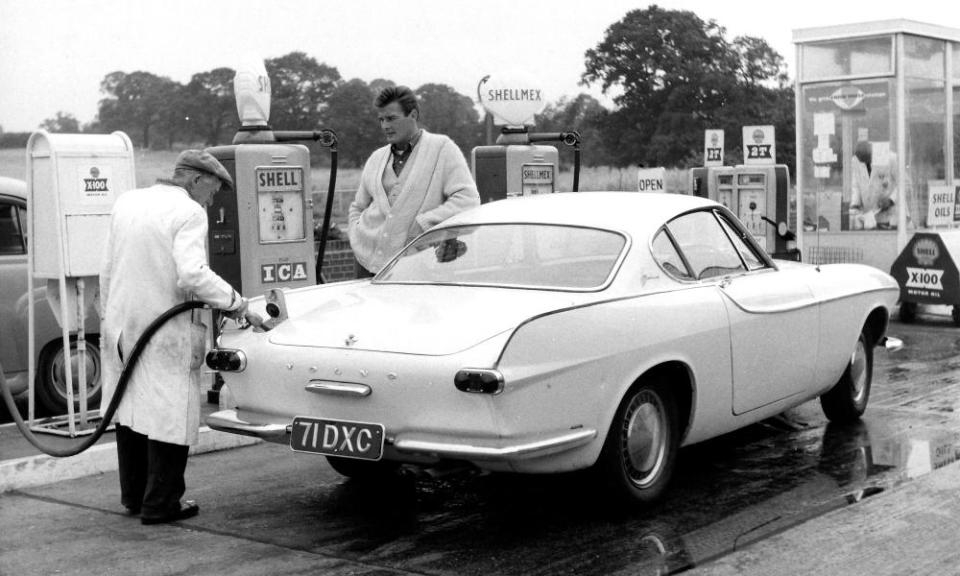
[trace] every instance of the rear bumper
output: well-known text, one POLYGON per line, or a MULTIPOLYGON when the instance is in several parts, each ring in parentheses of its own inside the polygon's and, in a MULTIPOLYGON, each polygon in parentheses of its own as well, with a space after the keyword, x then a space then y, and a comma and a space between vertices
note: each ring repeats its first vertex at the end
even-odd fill
MULTIPOLYGON (((400 460, 404 454, 426 457, 465 460, 469 461, 508 462, 536 458, 559 453, 582 446, 592 441, 597 435, 596 430, 583 428, 529 438, 517 439, 496 439, 464 438, 454 439, 430 433, 414 432, 392 435, 388 433, 385 443, 385 449, 394 452, 400 460)), ((293 424, 273 421, 266 418, 241 418, 236 410, 217 411, 206 418, 207 425, 214 430, 255 437, 271 442, 289 444, 293 424)))
POLYGON ((292 424, 286 424, 270 422, 260 422, 250 421, 240 418, 236 410, 223 410, 210 414, 206 419, 206 423, 211 429, 231 433, 259 438, 266 441, 289 444, 289 437, 292 430, 292 424))

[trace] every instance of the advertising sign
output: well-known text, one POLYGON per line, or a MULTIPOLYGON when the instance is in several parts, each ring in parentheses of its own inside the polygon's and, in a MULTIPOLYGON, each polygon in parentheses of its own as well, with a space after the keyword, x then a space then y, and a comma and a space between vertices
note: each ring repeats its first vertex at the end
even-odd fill
POLYGON ((494 123, 498 125, 519 126, 532 125, 536 114, 543 110, 546 104, 545 96, 542 90, 532 82, 526 81, 513 81, 508 79, 494 78, 488 75, 481 80, 477 88, 479 100, 482 105, 494 118, 494 123))
POLYGON ((530 163, 522 165, 521 174, 521 195, 549 194, 554 192, 554 165, 545 163, 530 163))
POLYGON ((724 162, 724 131, 716 129, 705 130, 704 147, 704 166, 722 166, 724 162))
POLYGON ((660 168, 638 169, 638 192, 665 192, 665 168, 659 167, 660 168))
POLYGON ((776 155, 774 131, 774 126, 770 125, 762 126, 745 126, 742 128, 743 132, 743 156, 745 165, 771 165, 775 164, 776 155))
POLYGON ((949 239, 949 243, 955 247, 956 240, 960 240, 960 234, 946 231, 943 235, 935 233, 916 233, 891 266, 891 275, 899 282, 901 293, 901 301, 934 304, 953 304, 960 303, 960 272, 944 241, 944 236, 949 239))
POLYGON ((954 211, 956 199, 956 192, 953 186, 943 185, 934 186, 930 184, 929 191, 929 199, 927 219, 927 227, 944 226, 949 226, 953 224, 955 217, 954 211))

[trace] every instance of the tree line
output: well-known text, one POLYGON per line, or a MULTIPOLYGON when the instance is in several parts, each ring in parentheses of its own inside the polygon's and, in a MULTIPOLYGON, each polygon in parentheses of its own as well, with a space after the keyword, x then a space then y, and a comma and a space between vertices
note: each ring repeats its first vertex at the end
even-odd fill
MULTIPOLYGON (((602 41, 585 53, 585 69, 580 78, 582 86, 599 86, 614 102, 613 110, 586 93, 552 102, 536 118, 534 132, 578 131, 581 135, 582 162, 586 166, 660 166, 679 168, 702 165, 704 129, 725 129, 727 165, 742 162, 740 137, 742 125, 775 125, 779 160, 793 168, 795 152, 794 92, 786 72, 785 60, 762 39, 743 35, 728 40, 725 29, 713 20, 704 21, 691 11, 667 10, 654 5, 631 11, 606 29, 602 41)), ((186 143, 210 146, 230 143, 238 127, 233 87, 234 70, 224 67, 194 74, 186 85, 146 71, 115 71, 103 77, 97 116, 91 123, 82 125, 71 115, 59 112, 39 127, 54 132, 109 132, 122 129, 138 147, 167 149, 186 143)), ((379 90, 395 82, 381 78, 369 82, 359 79, 344 80, 337 69, 300 51, 264 61, 272 85, 270 126, 278 130, 332 129, 338 134, 340 162, 345 166, 360 166, 375 148, 383 144, 372 102, 379 90)), ((474 100, 441 83, 428 83, 414 89, 421 101, 421 124, 430 131, 448 134, 467 155, 474 146, 487 143, 490 131, 474 100)), ((572 150, 560 145, 561 164, 572 162, 572 150)), ((321 163, 327 155, 316 150, 312 156, 321 163)))

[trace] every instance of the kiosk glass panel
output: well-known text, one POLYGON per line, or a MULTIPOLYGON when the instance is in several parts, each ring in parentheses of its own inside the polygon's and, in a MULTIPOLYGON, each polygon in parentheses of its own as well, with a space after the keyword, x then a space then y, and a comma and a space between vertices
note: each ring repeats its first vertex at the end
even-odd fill
POLYGON ((944 184, 946 176, 945 150, 946 138, 946 103, 944 82, 922 79, 906 78, 906 132, 907 170, 904 187, 908 212, 907 228, 928 227, 927 219, 929 204, 929 185, 934 184, 944 184))
POLYGON ((802 45, 801 50, 803 81, 807 81, 852 76, 879 75, 893 75, 894 69, 893 35, 886 36, 814 43, 802 45))
POLYGON ((855 154, 858 143, 868 141, 875 157, 890 159, 889 152, 897 149, 897 134, 895 118, 896 104, 895 84, 893 78, 855 81, 825 82, 803 86, 802 93, 800 129, 802 134, 802 149, 798 151, 798 171, 803 170, 803 185, 802 196, 804 220, 803 225, 807 231, 819 230, 838 231, 876 229, 869 221, 865 225, 862 201, 857 198, 857 190, 869 186, 870 174, 866 167, 861 165, 855 154))
POLYGON ((909 35, 904 35, 904 74, 908 77, 934 79, 943 79, 945 72, 945 41, 909 35))

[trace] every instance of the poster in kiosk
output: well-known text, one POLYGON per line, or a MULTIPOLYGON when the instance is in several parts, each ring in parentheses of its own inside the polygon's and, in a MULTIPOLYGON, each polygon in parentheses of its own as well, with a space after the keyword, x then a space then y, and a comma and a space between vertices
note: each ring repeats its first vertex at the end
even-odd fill
POLYGON ((307 208, 306 194, 311 190, 309 151, 303 144, 265 143, 213 147, 206 149, 226 167, 235 181, 235 190, 220 190, 208 210, 210 264, 213 269, 244 295, 260 295, 273 288, 292 288, 316 284, 312 214, 307 208))
POLYGON ((960 257, 960 230, 946 230, 937 232, 916 233, 895 260, 891 267, 891 274, 897 281, 900 287, 900 301, 899 316, 901 321, 910 323, 916 319, 918 304, 937 305, 952 305, 952 318, 955 325, 960 327, 960 275, 957 258, 960 257))

